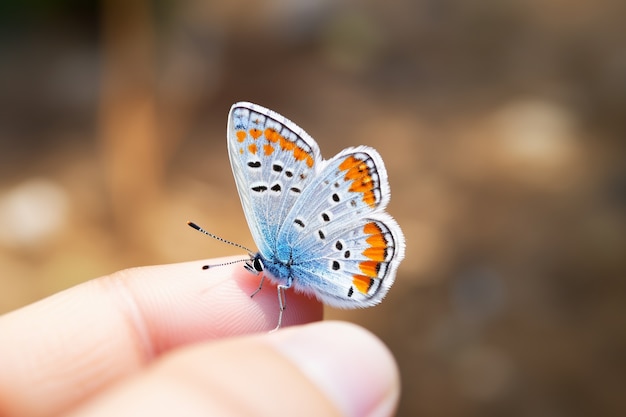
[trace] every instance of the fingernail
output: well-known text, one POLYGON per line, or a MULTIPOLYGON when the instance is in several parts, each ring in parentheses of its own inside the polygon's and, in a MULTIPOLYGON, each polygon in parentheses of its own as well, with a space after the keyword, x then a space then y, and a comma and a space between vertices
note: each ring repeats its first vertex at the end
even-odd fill
POLYGON ((277 332, 269 337, 273 345, 297 367, 334 403, 342 414, 347 417, 380 417, 393 415, 399 396, 399 377, 396 363, 387 347, 376 337, 364 329, 355 325, 339 322, 322 322, 303 326, 292 327, 277 332))

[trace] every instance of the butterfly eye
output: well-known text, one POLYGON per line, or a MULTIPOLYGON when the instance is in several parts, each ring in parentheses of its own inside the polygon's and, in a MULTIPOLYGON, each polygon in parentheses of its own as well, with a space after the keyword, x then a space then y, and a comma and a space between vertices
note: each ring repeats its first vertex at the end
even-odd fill
POLYGON ((258 258, 258 257, 254 259, 253 264, 254 269, 258 272, 262 272, 264 270, 264 266, 263 263, 260 258, 258 258))

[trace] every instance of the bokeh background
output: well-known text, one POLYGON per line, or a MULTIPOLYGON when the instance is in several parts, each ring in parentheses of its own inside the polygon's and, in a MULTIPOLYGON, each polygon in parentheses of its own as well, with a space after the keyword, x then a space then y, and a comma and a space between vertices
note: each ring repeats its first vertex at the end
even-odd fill
POLYGON ((227 158, 225 131, 228 108, 236 101, 251 100, 284 114, 315 136, 326 158, 350 145, 366 144, 377 148, 386 162, 393 192, 389 208, 407 235, 407 253, 395 285, 383 305, 363 311, 327 310, 327 317, 357 322, 381 336, 397 357, 404 381, 399 416, 551 416, 626 415, 626 165, 626 3, 615 0, 430 0, 364 1, 348 0, 80 1, 8 0, 0 3, 0 314, 83 281, 129 266, 183 261, 238 253, 232 248, 198 236, 184 224, 190 219, 229 239, 254 247, 246 226, 227 158))

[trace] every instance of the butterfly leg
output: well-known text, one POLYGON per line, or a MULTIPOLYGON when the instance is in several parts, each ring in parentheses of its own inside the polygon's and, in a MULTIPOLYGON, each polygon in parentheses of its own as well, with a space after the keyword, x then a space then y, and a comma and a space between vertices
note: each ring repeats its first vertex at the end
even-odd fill
POLYGON ((290 276, 286 284, 277 286, 278 299, 279 303, 279 314, 278 323, 275 329, 271 330, 273 332, 281 328, 282 323, 282 319, 283 313, 286 308, 286 301, 285 290, 290 288, 292 284, 293 280, 290 276))
POLYGON ((263 283, 264 283, 265 276, 264 274, 262 276, 258 287, 250 296, 252 299, 262 288, 263 283))

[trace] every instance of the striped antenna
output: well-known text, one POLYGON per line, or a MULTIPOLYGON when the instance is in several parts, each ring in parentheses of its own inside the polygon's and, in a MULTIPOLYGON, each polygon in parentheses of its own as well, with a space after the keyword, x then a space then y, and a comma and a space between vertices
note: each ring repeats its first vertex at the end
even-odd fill
POLYGON ((246 262, 250 260, 248 259, 241 259, 237 260, 224 263, 208 265, 203 265, 202 268, 204 270, 210 269, 211 268, 229 265, 242 262, 246 262))
MULTIPOLYGON (((248 252, 252 258, 254 252, 242 245, 225 239, 215 235, 207 231, 201 227, 194 223, 188 220, 187 224, 194 229, 210 237, 222 242, 236 247, 244 250, 248 252)), ((221 265, 227 265, 241 261, 228 262, 230 263, 220 264, 221 265)), ((208 269, 208 264, 202 269, 208 269)), ((213 265, 216 266, 218 265, 213 265)))

